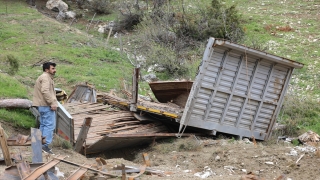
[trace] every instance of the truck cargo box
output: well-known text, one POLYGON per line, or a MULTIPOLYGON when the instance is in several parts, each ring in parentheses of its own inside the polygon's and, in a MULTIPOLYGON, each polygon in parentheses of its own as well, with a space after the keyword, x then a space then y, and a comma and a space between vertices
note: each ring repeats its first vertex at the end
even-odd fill
POLYGON ((254 136, 256 139, 265 140, 270 136, 272 129, 281 108, 285 93, 292 75, 294 68, 302 68, 303 64, 288 59, 273 55, 224 40, 210 38, 207 45, 198 73, 192 87, 182 116, 180 120, 180 126, 179 133, 183 132, 184 127, 190 126, 208 130, 212 130, 212 133, 221 132, 240 136, 241 137, 250 137, 254 136))

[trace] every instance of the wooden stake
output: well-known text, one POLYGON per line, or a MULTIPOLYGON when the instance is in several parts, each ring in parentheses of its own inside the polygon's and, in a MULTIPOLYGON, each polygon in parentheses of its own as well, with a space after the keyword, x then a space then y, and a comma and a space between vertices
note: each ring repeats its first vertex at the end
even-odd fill
POLYGON ((11 159, 9 150, 7 144, 7 142, 3 128, 2 128, 0 124, 0 142, 4 158, 6 165, 9 166, 13 165, 11 159))

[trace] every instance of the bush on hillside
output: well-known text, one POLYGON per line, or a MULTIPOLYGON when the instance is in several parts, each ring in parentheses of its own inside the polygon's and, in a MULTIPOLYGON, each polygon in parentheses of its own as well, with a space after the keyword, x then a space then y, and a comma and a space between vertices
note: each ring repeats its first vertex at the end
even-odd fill
POLYGON ((228 7, 224 5, 218 0, 212 0, 211 6, 203 9, 199 8, 199 9, 195 11, 185 12, 185 11, 179 16, 177 18, 179 22, 179 26, 176 29, 176 33, 180 36, 185 36, 190 37, 195 40, 204 40, 210 37, 221 38, 230 40, 234 42, 239 42, 243 38, 244 34, 243 28, 241 25, 241 17, 238 13, 235 5, 228 7))
POLYGON ((318 133, 320 133, 320 126, 318 125, 318 121, 320 117, 320 110, 319 103, 311 98, 303 98, 298 96, 294 94, 287 94, 284 101, 281 113, 280 113, 278 118, 278 122, 282 124, 285 124, 286 126, 283 131, 283 135, 296 136, 301 135, 302 131, 312 130, 318 133))
POLYGON ((7 56, 3 56, 5 57, 0 59, 1 64, 4 64, 1 67, 1 71, 2 71, 9 74, 10 75, 14 75, 18 72, 19 68, 19 62, 17 58, 15 56, 11 55, 5 55, 7 56))
POLYGON ((142 20, 137 26, 139 31, 144 32, 140 34, 139 40, 140 44, 139 51, 144 53, 146 57, 147 65, 152 65, 156 64, 166 68, 165 73, 170 77, 176 78, 178 76, 187 79, 186 74, 191 72, 195 62, 200 60, 203 53, 194 51, 194 49, 198 49, 201 44, 202 46, 204 41, 210 37, 222 38, 234 41, 240 41, 244 35, 243 29, 240 24, 241 18, 237 11, 235 6, 227 7, 217 0, 212 0, 211 5, 207 6, 184 7, 184 4, 176 4, 169 1, 154 6, 152 12, 144 15, 142 20))
POLYGON ((118 19, 116 21, 114 26, 116 31, 127 30, 133 30, 135 26, 139 24, 142 20, 143 14, 144 16, 144 11, 141 9, 139 4, 138 3, 134 3, 136 4, 126 2, 126 3, 119 4, 119 10, 120 14, 118 19))
POLYGON ((110 0, 92 0, 90 3, 91 9, 92 11, 97 13, 98 14, 111 14, 114 7, 113 8, 112 4, 110 0))

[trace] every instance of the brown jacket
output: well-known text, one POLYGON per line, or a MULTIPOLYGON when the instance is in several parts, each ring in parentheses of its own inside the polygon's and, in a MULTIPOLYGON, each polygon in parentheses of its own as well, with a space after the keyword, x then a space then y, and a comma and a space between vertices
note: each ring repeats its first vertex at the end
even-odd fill
POLYGON ((43 72, 43 74, 39 76, 35 83, 33 95, 33 102, 32 106, 53 106, 51 105, 57 106, 57 102, 56 95, 54 88, 54 84, 53 77, 52 75, 46 72, 43 72))

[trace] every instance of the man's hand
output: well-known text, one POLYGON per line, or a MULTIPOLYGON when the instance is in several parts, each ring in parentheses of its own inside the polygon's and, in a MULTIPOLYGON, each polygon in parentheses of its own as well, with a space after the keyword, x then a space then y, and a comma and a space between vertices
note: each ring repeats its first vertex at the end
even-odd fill
POLYGON ((57 106, 53 105, 50 106, 52 111, 56 111, 57 110, 57 106))

